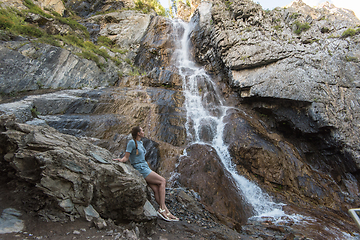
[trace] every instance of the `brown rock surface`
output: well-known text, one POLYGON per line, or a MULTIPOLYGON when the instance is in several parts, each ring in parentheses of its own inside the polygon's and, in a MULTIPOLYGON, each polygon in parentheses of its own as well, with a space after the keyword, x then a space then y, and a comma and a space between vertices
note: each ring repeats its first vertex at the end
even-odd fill
POLYGON ((240 194, 238 189, 226 170, 225 171, 221 161, 212 147, 199 144, 194 144, 186 149, 187 155, 180 157, 180 163, 177 169, 180 174, 178 181, 182 185, 194 189, 201 197, 201 201, 207 208, 211 212, 215 213, 217 217, 232 227, 239 227, 238 224, 244 224, 249 216, 251 216, 251 209, 240 194))

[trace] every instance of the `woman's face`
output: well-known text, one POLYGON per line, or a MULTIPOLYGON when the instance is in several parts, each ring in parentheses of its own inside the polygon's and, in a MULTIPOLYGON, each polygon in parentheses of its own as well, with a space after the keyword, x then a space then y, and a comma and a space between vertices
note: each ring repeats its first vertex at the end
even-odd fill
POLYGON ((140 126, 140 133, 139 131, 138 136, 140 136, 142 139, 144 136, 144 132, 142 128, 140 126))

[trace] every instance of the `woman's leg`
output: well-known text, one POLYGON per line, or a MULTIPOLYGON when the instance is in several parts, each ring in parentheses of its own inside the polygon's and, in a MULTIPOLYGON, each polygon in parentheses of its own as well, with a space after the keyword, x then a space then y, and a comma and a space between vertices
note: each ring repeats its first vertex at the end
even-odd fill
POLYGON ((156 201, 159 205, 160 207, 160 203, 159 190, 159 186, 155 184, 152 184, 148 183, 149 187, 153 190, 155 199, 156 201))
POLYGON ((166 209, 165 200, 165 195, 166 181, 163 177, 152 171, 145 179, 154 192, 155 199, 158 203, 161 209, 166 209))
POLYGON ((152 171, 145 179, 148 184, 152 189, 154 192, 155 199, 159 205, 161 209, 165 210, 165 216, 169 217, 171 219, 177 219, 176 217, 171 214, 165 204, 165 194, 166 182, 165 178, 164 178, 158 174, 152 171))

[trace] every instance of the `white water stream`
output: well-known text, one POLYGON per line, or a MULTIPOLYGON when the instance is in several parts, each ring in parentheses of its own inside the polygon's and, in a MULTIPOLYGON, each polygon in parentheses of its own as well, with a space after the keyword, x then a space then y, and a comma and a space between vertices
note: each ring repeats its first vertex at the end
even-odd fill
POLYGON ((178 38, 182 46, 175 52, 176 64, 183 79, 183 92, 185 96, 185 105, 187 112, 187 117, 186 130, 191 142, 196 143, 210 144, 216 150, 226 169, 231 175, 235 181, 238 188, 243 194, 248 203, 253 207, 256 217, 260 217, 265 216, 278 219, 284 216, 290 217, 284 213, 282 209, 283 204, 276 203, 272 201, 270 196, 262 191, 260 187, 238 174, 232 161, 227 147, 223 141, 223 137, 224 125, 223 120, 229 107, 225 106, 222 97, 218 93, 217 86, 203 68, 197 66, 195 62, 190 59, 189 42, 189 35, 191 31, 191 25, 178 20, 173 20, 174 27, 180 33, 184 33, 178 38))

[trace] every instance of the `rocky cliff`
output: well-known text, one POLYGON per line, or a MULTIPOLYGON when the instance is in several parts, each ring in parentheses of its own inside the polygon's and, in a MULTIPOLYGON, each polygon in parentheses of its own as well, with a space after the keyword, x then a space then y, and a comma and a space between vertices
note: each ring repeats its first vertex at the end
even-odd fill
MULTIPOLYGON (((95 215, 95 223, 100 227, 107 223, 101 219, 148 221, 154 218, 150 195, 143 181, 129 165, 111 163, 112 157, 123 155, 131 126, 142 125, 146 133, 144 144, 148 151, 147 159, 152 168, 168 179, 168 186, 182 189, 171 203, 183 220, 198 222, 197 218, 183 212, 187 210, 210 225, 226 224, 225 230, 215 231, 225 238, 250 237, 258 237, 256 230, 261 227, 248 218, 254 215, 254 210, 242 195, 213 148, 203 144, 192 144, 187 131, 189 125, 183 90, 183 79, 174 59, 179 47, 178 37, 185 31, 181 28, 175 28, 172 20, 157 15, 154 11, 146 13, 133 9, 132 2, 120 1, 101 3, 68 1, 64 7, 54 7, 54 11, 65 15, 61 18, 47 8, 42 12, 17 14, 42 31, 38 37, 10 30, 11 24, 1 30, 0 54, 1 126, 1 161, 3 182, 10 186, 23 186, 32 198, 43 199, 37 204, 27 204, 37 214, 49 219, 54 215, 62 219, 91 218, 95 215), (64 21, 64 19, 77 19, 81 26, 64 21), (191 189, 195 193, 186 195, 184 188, 191 189), (229 227, 238 231, 227 236, 229 227), (48 36, 57 36, 51 42, 48 36)), ((359 27, 360 21, 350 12, 327 4, 317 8, 312 8, 297 0, 287 7, 266 11, 252 1, 242 0, 227 1, 213 0, 199 4, 189 23, 193 28, 190 35, 193 59, 203 66, 215 82, 225 102, 230 108, 223 120, 225 126, 223 135, 237 172, 256 183, 277 201, 286 204, 287 214, 299 213, 317 219, 305 232, 300 224, 288 223, 280 227, 273 222, 270 228, 286 236, 314 238, 323 237, 355 236, 354 227, 346 209, 359 206, 360 154, 358 133, 359 117, 359 27), (326 235, 318 235, 319 227, 326 235)), ((199 93, 203 100, 213 100, 204 89, 212 89, 199 79, 199 93)), ((214 138, 205 123, 203 130, 204 139, 214 138)), ((33 6, 12 2, 12 6, 35 10, 33 6)))

